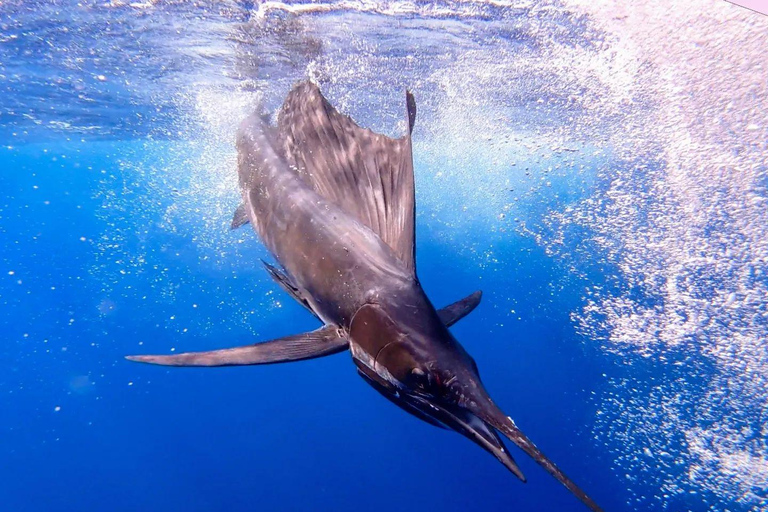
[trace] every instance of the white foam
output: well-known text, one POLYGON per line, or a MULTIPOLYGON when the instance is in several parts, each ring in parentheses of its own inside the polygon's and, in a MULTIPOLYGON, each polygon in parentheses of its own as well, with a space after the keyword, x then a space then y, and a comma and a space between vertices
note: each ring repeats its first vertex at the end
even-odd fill
POLYGON ((594 2, 571 1, 605 32, 616 58, 628 63, 630 99, 647 105, 642 109, 627 104, 628 124, 616 127, 609 140, 623 158, 602 172, 606 189, 564 215, 551 215, 548 224, 556 234, 538 239, 555 253, 563 242, 591 248, 590 255, 605 254, 604 261, 615 265, 620 278, 614 287, 593 287, 584 298, 584 308, 573 315, 585 337, 603 339, 603 348, 630 363, 636 355, 647 359, 659 376, 639 371, 640 363, 622 377, 609 378, 609 394, 595 428, 595 435, 615 452, 618 465, 626 471, 642 470, 644 480, 635 487, 638 493, 651 482, 661 490, 657 497, 637 497, 637 501, 669 504, 693 491, 719 497, 710 510, 725 510, 737 503, 752 511, 765 510, 768 457, 765 426, 768 407, 768 275, 767 196, 766 113, 768 56, 764 52, 768 19, 723 2, 706 1, 694 8, 682 2, 649 5, 594 2), (590 228, 592 240, 568 239, 571 228, 578 225, 590 228), (645 450, 675 454, 670 465, 656 457, 649 461, 645 450))

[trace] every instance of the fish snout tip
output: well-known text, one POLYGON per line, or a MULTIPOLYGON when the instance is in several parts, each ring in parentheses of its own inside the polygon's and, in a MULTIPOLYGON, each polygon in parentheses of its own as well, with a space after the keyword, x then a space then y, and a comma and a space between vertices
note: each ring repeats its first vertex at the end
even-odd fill
POLYGON ((506 449, 502 448, 501 453, 496 455, 498 459, 505 467, 509 471, 523 483, 527 483, 527 479, 515 460, 514 460, 506 449))
POLYGON ((523 474, 522 470, 515 464, 515 467, 513 471, 512 469, 512 473, 524 484, 528 483, 527 477, 523 474))

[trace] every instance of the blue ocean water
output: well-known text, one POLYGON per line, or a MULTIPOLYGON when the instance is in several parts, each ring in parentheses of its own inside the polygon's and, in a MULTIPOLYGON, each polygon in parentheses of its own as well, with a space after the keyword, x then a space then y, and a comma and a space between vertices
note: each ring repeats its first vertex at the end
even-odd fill
POLYGON ((704 2, 700 11, 635 4, 621 8, 592 2, 283 3, 69 2, 3 2, 0 11, 0 319, 5 340, 0 349, 0 511, 420 510, 586 510, 583 505, 525 455, 510 447, 529 480, 522 485, 489 455, 459 435, 420 422, 386 401, 358 377, 348 353, 286 365, 201 369, 151 367, 124 361, 124 355, 224 348, 314 329, 317 322, 273 283, 258 260, 271 258, 252 231, 227 229, 239 199, 233 134, 240 120, 256 108, 274 112, 293 83, 310 76, 338 108, 370 128, 397 136, 404 130, 403 90, 412 89, 419 107, 414 142, 417 195, 417 269, 424 288, 438 308, 482 288, 483 303, 452 330, 475 359, 490 394, 533 441, 607 511, 758 511, 768 505, 768 349, 767 148, 765 18, 724 2, 704 2))

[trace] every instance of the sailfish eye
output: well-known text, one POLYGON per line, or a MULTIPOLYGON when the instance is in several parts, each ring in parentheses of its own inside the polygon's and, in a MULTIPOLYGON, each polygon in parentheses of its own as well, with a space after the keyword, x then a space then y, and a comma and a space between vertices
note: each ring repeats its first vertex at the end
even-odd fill
POLYGON ((422 390, 425 390, 429 387, 430 381, 428 373, 420 368, 416 367, 411 370, 411 378, 415 387, 422 390))

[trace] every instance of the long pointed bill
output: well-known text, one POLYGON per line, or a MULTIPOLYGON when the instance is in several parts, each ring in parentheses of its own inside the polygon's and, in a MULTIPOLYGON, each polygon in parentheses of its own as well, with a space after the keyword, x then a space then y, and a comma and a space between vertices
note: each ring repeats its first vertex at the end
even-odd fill
POLYGON ((576 496, 594 512, 602 512, 601 508, 582 490, 569 478, 547 457, 537 448, 534 444, 515 424, 512 419, 507 416, 488 398, 480 403, 474 403, 468 408, 482 420, 501 432, 545 469, 576 496))

